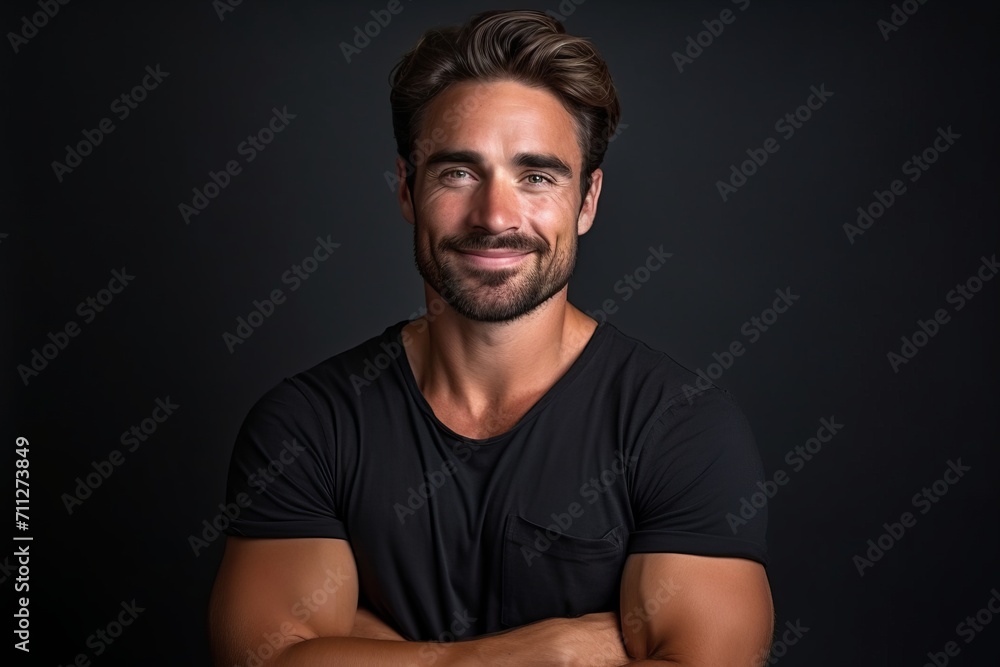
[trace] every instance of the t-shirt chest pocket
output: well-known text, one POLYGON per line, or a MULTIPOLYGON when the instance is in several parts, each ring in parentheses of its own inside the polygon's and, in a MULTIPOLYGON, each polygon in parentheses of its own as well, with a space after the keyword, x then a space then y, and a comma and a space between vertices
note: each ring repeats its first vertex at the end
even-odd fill
POLYGON ((517 515, 512 514, 507 517, 503 546, 502 597, 501 622, 508 627, 515 627, 550 617, 571 617, 593 612, 618 609, 620 578, 625 558, 623 525, 616 526, 599 537, 582 537, 535 524, 517 515))

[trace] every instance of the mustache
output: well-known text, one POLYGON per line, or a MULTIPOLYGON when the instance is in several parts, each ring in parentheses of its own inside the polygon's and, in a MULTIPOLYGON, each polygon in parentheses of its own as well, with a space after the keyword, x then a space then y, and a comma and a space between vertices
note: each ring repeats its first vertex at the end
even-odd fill
POLYGON ((508 234, 506 235, 477 235, 445 240, 441 243, 444 248, 459 251, 494 250, 531 251, 547 252, 548 244, 542 239, 536 239, 524 236, 508 234))

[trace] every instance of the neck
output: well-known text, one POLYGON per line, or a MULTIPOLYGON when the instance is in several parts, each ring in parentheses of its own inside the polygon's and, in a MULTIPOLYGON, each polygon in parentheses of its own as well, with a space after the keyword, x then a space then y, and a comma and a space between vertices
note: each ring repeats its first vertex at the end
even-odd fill
MULTIPOLYGON (((516 320, 504 322, 478 322, 463 317, 446 305, 441 313, 425 316, 406 325, 403 332, 409 334, 407 353, 418 386, 428 400, 440 400, 470 415, 477 415, 501 405, 509 405, 542 394, 567 371, 587 344, 597 325, 595 321, 568 302, 565 288, 530 313, 516 320)), ((443 301, 428 286, 427 291, 429 313, 433 313, 443 301)))

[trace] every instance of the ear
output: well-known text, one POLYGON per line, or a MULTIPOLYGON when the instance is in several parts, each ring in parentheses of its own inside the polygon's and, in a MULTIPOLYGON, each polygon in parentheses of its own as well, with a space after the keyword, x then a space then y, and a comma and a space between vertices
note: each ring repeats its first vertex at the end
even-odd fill
POLYGON ((414 224, 415 217, 414 213, 412 195, 407 183, 407 165, 403 158, 397 156, 395 161, 396 169, 396 176, 399 184, 398 187, 397 197, 403 216, 410 224, 414 224))
POLYGON ((591 228, 596 214, 598 201, 602 186, 603 172, 599 168, 594 170, 591 175, 591 183, 584 198, 578 218, 577 226, 579 235, 583 235, 591 228))

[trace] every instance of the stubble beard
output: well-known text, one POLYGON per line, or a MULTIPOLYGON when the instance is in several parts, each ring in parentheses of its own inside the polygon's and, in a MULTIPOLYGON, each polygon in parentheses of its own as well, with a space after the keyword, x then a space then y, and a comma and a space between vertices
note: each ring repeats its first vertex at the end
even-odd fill
POLYGON ((499 322, 514 321, 533 311, 565 287, 572 275, 575 266, 578 244, 578 234, 572 233, 570 247, 552 257, 543 247, 545 242, 504 235, 500 236, 484 235, 446 238, 439 241, 435 252, 431 252, 430 243, 421 243, 419 220, 414 220, 414 254, 416 266, 421 276, 457 313, 471 320, 483 322, 499 322), (481 269, 468 265, 455 257, 456 248, 468 249, 493 249, 532 250, 532 255, 522 260, 518 266, 492 269, 481 269))

